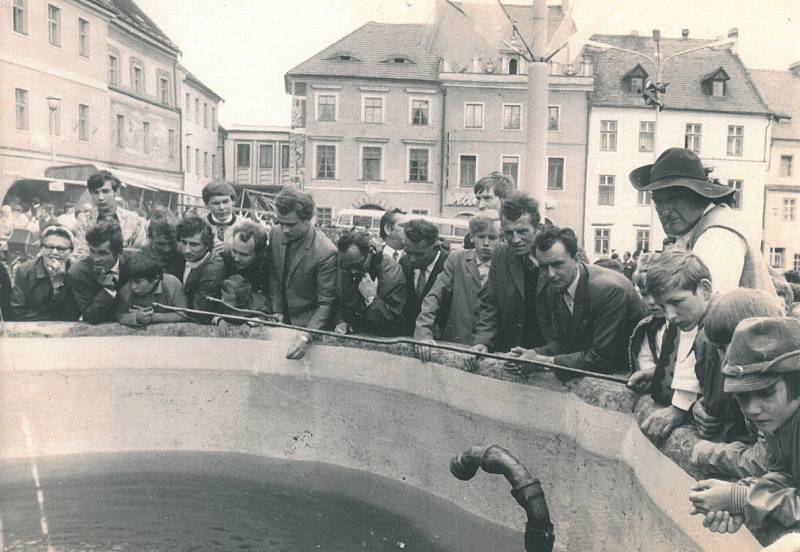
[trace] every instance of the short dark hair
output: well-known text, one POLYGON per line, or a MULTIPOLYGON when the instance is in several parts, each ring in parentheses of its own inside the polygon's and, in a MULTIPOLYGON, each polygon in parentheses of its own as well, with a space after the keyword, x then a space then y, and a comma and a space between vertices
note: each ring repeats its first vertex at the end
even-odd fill
POLYGON ((337 245, 339 252, 344 253, 348 250, 350 246, 355 245, 359 250, 361 254, 368 254, 371 243, 369 233, 365 230, 358 228, 351 228, 343 233, 339 238, 337 245))
POLYGON ((129 280, 133 280, 141 278, 151 281, 162 279, 163 271, 157 259, 151 253, 144 251, 138 251, 132 255, 128 261, 127 267, 129 280))
POLYGON ((237 224, 234 228, 233 235, 234 241, 239 241, 245 244, 253 239, 255 247, 254 251, 258 254, 264 252, 266 249, 267 238, 266 233, 261 226, 251 221, 247 220, 237 224))
POLYGON ((235 274, 227 277, 221 284, 220 288, 223 292, 236 294, 236 303, 235 307, 240 308, 246 306, 250 301, 252 297, 252 286, 249 281, 239 274, 235 274))
POLYGON ((220 181, 211 181, 202 189, 202 198, 204 203, 207 204, 213 196, 229 196, 232 200, 236 198, 236 191, 231 185, 226 182, 220 181))
POLYGON ((711 281, 711 274, 705 263, 693 253, 679 250, 670 250, 660 254, 648 271, 647 278, 647 294, 652 296, 657 297, 671 290, 685 290, 694 294, 703 279, 711 281))
POLYGON ((404 228, 405 237, 413 243, 418 243, 421 241, 425 241, 435 245, 439 240, 439 234, 438 227, 431 222, 420 218, 416 218, 407 222, 404 228))
POLYGON ((570 257, 575 258, 578 251, 578 245, 577 238, 574 232, 571 228, 559 228, 554 226, 550 228, 545 229, 538 233, 534 241, 534 248, 544 252, 549 251, 556 242, 561 242, 570 257))
POLYGON ((86 240, 89 245, 93 247, 100 247, 103 243, 108 242, 112 253, 117 256, 122 253, 124 243, 120 226, 116 222, 100 221, 89 229, 86 233, 86 240))
POLYGON ((121 185, 121 181, 108 170, 102 170, 92 174, 87 180, 87 187, 91 193, 94 192, 100 188, 108 181, 112 182, 112 187, 115 192, 118 190, 121 185))
POLYGON ((159 220, 151 220, 147 230, 148 238, 152 240, 156 236, 161 236, 166 237, 173 241, 177 241, 176 232, 176 226, 171 224, 164 219, 159 220))
POLYGON ((730 344, 734 332, 738 324, 746 318, 759 317, 783 317, 784 313, 782 306, 775 298, 763 290, 743 288, 737 288, 723 295, 716 302, 709 310, 704 322, 704 327, 708 340, 717 345, 725 345, 730 344))
POLYGON ((497 220, 490 217, 479 214, 472 216, 469 220, 469 231, 471 235, 473 235, 486 230, 497 220))
POLYGON ((288 187, 284 187, 275 200, 275 205, 279 214, 283 215, 287 215, 292 212, 296 212, 299 218, 307 221, 312 219, 315 213, 315 203, 311 195, 288 187))
POLYGON ((396 220, 395 215, 400 214, 405 214, 405 212, 399 208, 392 209, 387 209, 382 216, 380 220, 380 227, 379 232, 380 238, 384 240, 388 237, 388 233, 386 232, 385 227, 389 225, 394 226, 396 220))
POLYGON ((607 257, 603 257, 596 260, 593 264, 604 268, 612 270, 616 272, 622 273, 624 272, 624 268, 621 262, 617 259, 607 257))
POLYGON ((506 198, 515 188, 515 183, 509 176, 497 171, 494 171, 479 179, 474 186, 474 194, 476 195, 484 191, 492 189, 495 196, 502 200, 506 198))
POLYGON ((535 199, 524 193, 520 192, 515 192, 507 196, 503 203, 501 209, 501 215, 509 220, 517 220, 526 213, 530 215, 531 223, 537 228, 541 220, 539 210, 539 204, 535 199))
POLYGON ((200 234, 202 243, 212 250, 214 241, 212 229, 204 220, 196 215, 190 214, 181 219, 177 225, 176 230, 176 236, 177 240, 195 235, 200 234))

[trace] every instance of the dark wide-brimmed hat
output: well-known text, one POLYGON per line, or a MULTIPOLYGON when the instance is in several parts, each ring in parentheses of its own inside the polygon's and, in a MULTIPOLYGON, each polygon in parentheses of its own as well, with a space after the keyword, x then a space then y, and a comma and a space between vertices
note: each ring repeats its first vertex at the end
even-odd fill
POLYGON ((730 393, 750 392, 776 384, 787 373, 800 371, 800 320, 788 317, 770 317, 768 318, 748 318, 739 323, 734 333, 722 367, 722 372, 725 376, 724 391, 730 393))
POLYGON ((672 187, 682 187, 687 188, 709 199, 719 199, 734 194, 735 190, 731 187, 714 182, 708 179, 707 173, 699 157, 693 152, 684 148, 669 148, 660 155, 655 163, 642 166, 634 170, 629 174, 629 178, 634 188, 639 191, 651 191, 672 187))

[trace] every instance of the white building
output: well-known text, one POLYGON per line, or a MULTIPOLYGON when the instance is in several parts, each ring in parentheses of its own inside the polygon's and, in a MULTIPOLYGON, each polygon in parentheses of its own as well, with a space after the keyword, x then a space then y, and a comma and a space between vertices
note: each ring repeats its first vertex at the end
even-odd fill
MULTIPOLYGON (((646 107, 641 94, 644 81, 655 73, 655 68, 641 65, 647 61, 633 54, 614 50, 588 53, 594 60, 595 91, 593 95, 589 127, 584 241, 588 253, 596 258, 611 251, 659 250, 663 236, 647 195, 635 191, 627 178, 631 170, 654 161, 668 147, 688 147, 698 153, 707 168, 713 168, 711 176, 738 190, 735 207, 742 212, 749 238, 757 245, 762 241, 767 141, 770 113, 737 55, 733 51, 705 49, 673 58, 664 68, 664 81, 669 82, 656 128, 654 108, 646 107)), ((650 37, 597 35, 592 40, 650 55, 656 50, 650 37)), ((710 42, 683 38, 661 40, 662 58, 710 42)))
POLYGON ((180 83, 178 89, 178 100, 182 108, 183 148, 182 156, 184 173, 184 187, 187 192, 199 195, 206 184, 221 177, 222 160, 218 155, 218 108, 223 99, 183 66, 178 64, 178 72, 180 83))

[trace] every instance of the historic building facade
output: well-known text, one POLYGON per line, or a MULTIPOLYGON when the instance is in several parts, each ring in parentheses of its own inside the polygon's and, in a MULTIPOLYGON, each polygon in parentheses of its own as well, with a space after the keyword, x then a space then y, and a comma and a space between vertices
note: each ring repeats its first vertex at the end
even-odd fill
POLYGON ((224 179, 235 186, 270 192, 278 190, 281 186, 291 184, 289 168, 290 162, 289 127, 270 127, 251 125, 234 125, 225 130, 224 153, 225 164, 224 179))
POLYGON ((218 111, 222 98, 182 65, 178 64, 177 72, 179 76, 178 101, 182 108, 183 146, 183 168, 185 189, 194 194, 199 195, 206 184, 221 177, 222 161, 217 150, 219 145, 218 128, 218 111))

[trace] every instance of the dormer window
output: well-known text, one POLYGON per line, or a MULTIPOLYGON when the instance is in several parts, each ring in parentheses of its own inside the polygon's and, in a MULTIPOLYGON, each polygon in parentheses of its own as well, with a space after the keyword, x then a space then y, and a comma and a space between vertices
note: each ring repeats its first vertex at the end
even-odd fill
POLYGON ((339 52, 326 59, 332 60, 348 62, 359 62, 362 61, 351 54, 347 52, 339 52))
POLYGON ((636 66, 626 73, 623 77, 624 87, 628 93, 640 95, 644 92, 644 84, 649 75, 639 63, 636 66))
POLYGON ((385 63, 398 64, 410 64, 415 63, 410 59, 402 55, 394 55, 383 61, 385 63))
POLYGON ((705 94, 714 97, 723 97, 727 95, 727 81, 730 79, 726 71, 721 67, 720 67, 705 77, 702 82, 703 89, 705 94))

